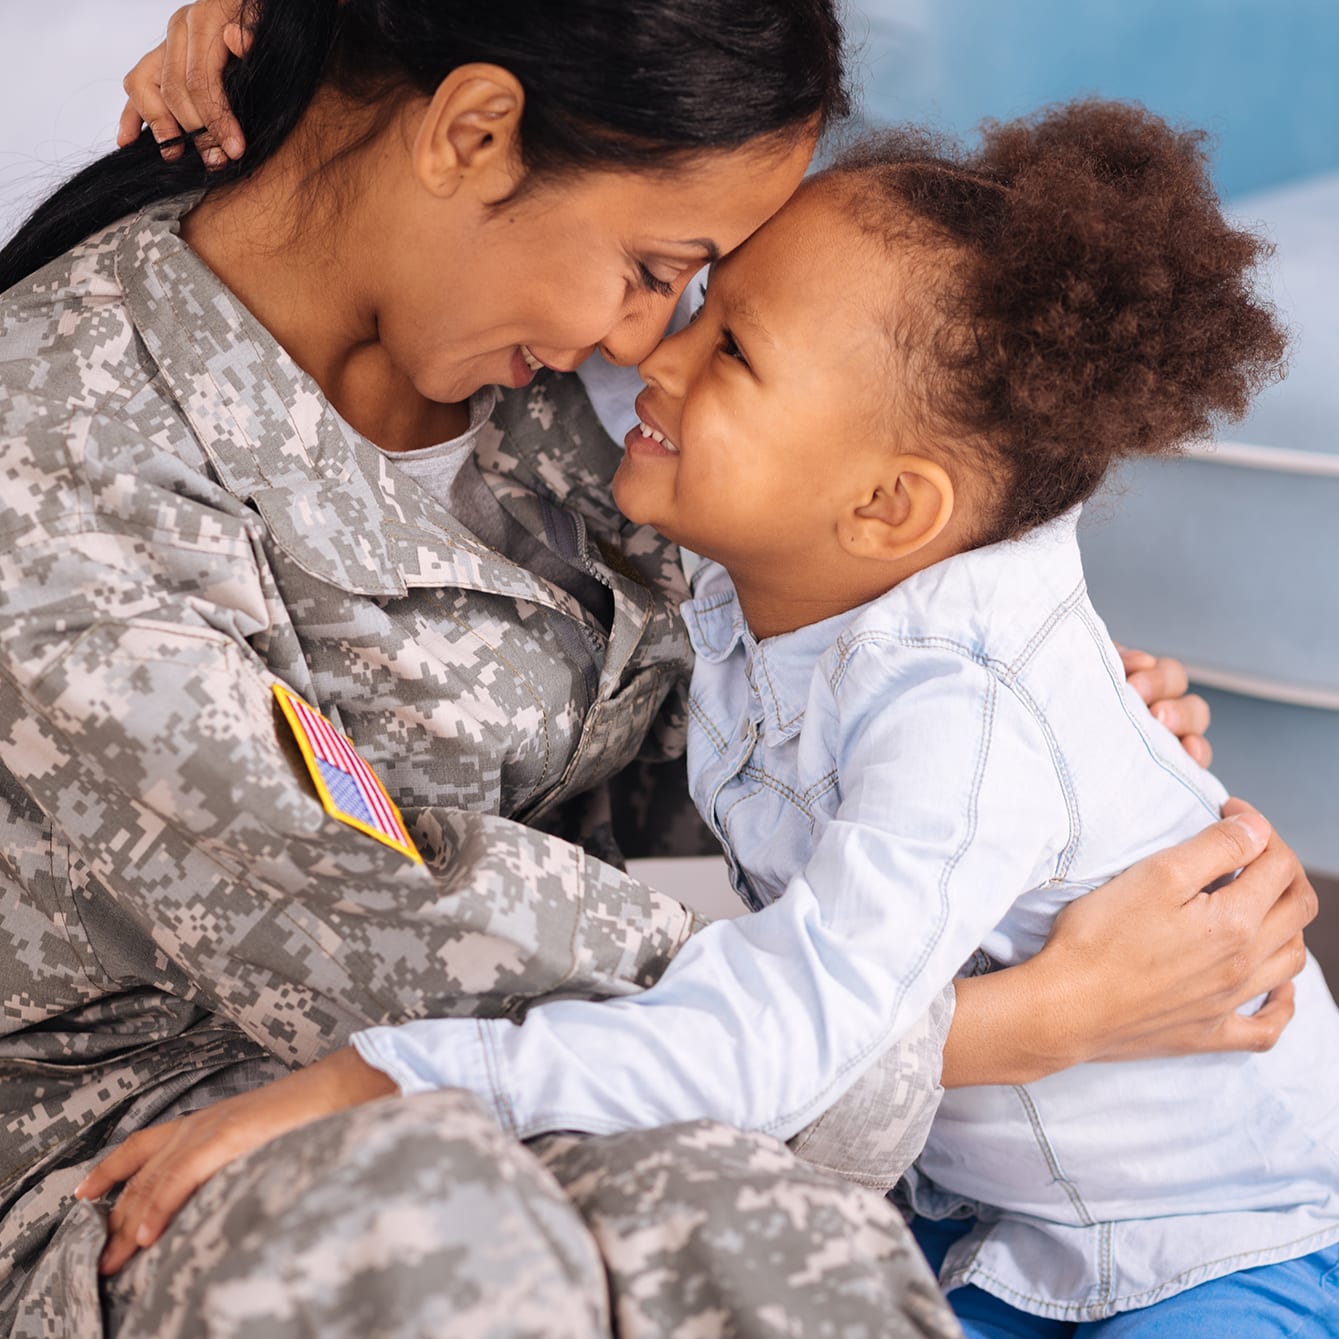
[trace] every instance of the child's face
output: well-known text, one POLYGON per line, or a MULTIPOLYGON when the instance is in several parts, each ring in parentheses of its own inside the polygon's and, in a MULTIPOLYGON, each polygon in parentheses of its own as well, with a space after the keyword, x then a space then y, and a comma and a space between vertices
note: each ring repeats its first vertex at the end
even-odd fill
POLYGON ((889 352, 888 312, 896 313, 897 266, 844 217, 842 193, 820 183, 807 186, 740 249, 714 267, 704 305, 693 324, 661 344, 639 367, 647 386, 637 401, 642 422, 668 439, 663 445, 633 429, 612 489, 624 513, 736 571, 820 562, 846 509, 858 503, 869 473, 865 466, 885 457, 898 430, 897 359, 889 352))

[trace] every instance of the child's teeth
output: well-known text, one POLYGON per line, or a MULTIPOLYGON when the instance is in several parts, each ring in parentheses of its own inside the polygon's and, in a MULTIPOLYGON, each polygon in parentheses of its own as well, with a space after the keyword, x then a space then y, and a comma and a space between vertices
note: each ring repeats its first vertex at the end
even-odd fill
POLYGON ((520 347, 525 363, 530 370, 535 371, 541 370, 545 365, 533 355, 526 345, 521 345, 520 347))
POLYGON ((672 452, 678 454, 678 449, 675 444, 658 431, 653 429, 639 419, 638 425, 643 437, 664 445, 672 452))

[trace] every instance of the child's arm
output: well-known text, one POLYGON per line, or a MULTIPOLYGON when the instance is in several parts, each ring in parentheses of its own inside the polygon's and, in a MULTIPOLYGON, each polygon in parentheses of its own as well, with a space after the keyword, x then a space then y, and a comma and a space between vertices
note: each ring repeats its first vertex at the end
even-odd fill
POLYGON ((929 1004, 1020 892, 1054 873, 1055 856, 1070 840, 1069 815, 1043 730, 1025 705, 987 669, 953 650, 863 645, 844 663, 829 704, 840 739, 842 801, 808 863, 779 901, 759 913, 705 928, 681 950, 656 986, 636 996, 601 1002, 563 1001, 536 1006, 521 1027, 504 1020, 432 1020, 364 1031, 355 1040, 364 1058, 390 1075, 404 1093, 445 1086, 469 1088, 490 1104, 503 1126, 522 1137, 557 1129, 611 1132, 703 1117, 788 1138, 838 1098, 929 1004))

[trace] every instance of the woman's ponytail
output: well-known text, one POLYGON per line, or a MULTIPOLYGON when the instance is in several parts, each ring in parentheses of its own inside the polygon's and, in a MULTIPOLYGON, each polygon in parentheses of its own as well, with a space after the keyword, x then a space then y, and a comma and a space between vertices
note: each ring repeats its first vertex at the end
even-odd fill
POLYGON ((321 82, 323 72, 340 27, 339 0, 285 0, 261 5, 257 0, 244 0, 242 18, 255 34, 246 60, 233 60, 224 76, 225 92, 247 138, 245 158, 215 171, 208 171, 197 153, 189 151, 169 163, 146 127, 136 142, 91 163, 38 206, 0 253, 0 292, 9 289, 95 232, 152 203, 186 193, 215 188, 254 173, 277 150, 302 117, 321 82))

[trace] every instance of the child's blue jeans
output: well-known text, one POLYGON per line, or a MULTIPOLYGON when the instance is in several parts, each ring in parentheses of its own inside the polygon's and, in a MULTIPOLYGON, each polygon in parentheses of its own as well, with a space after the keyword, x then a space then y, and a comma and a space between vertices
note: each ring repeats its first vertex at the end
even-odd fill
MULTIPOLYGON (((1302 1258, 1245 1270, 1200 1285, 1148 1307, 1122 1313, 1100 1321, 1080 1323, 1048 1319, 1025 1313, 975 1286, 957 1287, 947 1295, 968 1339, 1339 1339, 1339 1247, 1338 1243, 1302 1258)), ((917 1218, 912 1225, 913 1234, 936 1274, 951 1244, 972 1227, 971 1222, 917 1218)))

